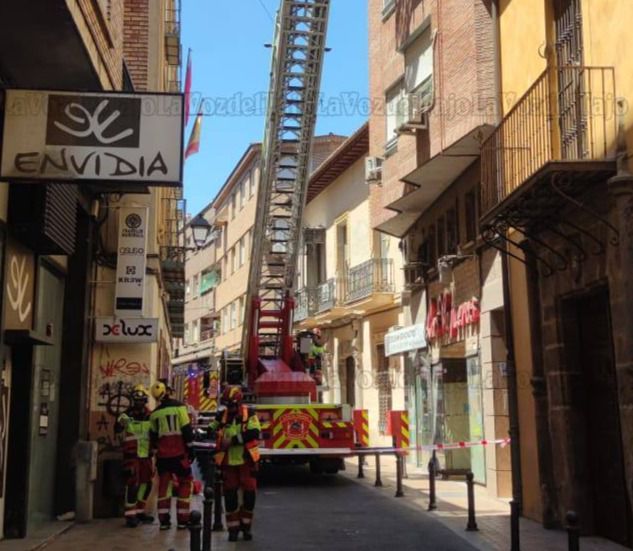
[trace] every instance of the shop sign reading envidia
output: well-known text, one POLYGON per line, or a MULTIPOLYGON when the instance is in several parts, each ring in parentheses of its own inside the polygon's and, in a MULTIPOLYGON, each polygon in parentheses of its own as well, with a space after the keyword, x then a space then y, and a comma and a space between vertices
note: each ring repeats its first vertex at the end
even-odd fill
POLYGON ((318 420, 318 415, 316 411, 310 408, 300 409, 284 409, 276 410, 273 416, 273 448, 318 448, 319 444, 314 437, 318 437, 319 432, 316 423, 318 420))

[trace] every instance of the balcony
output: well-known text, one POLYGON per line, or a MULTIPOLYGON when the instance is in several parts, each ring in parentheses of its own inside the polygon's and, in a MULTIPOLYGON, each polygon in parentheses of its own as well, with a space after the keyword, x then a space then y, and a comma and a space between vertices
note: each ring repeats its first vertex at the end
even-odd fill
POLYGON ((372 259, 352 268, 348 272, 347 291, 345 299, 346 303, 354 302, 371 296, 377 293, 392 293, 395 291, 393 271, 393 263, 391 259, 378 258, 372 259))
POLYGON ((613 68, 572 66, 568 67, 548 67, 511 110, 482 146, 482 186, 481 197, 482 231, 491 230, 499 236, 512 226, 523 231, 542 221, 557 222, 561 209, 571 204, 593 183, 604 181, 615 172, 614 152, 617 132, 615 81, 613 68))
POLYGON ((336 297, 336 293, 337 287, 336 282, 336 278, 331 278, 316 287, 316 313, 320 313, 332 309, 337 302, 336 297))
POLYGON ((185 251, 184 247, 164 246, 160 248, 160 264, 163 282, 169 297, 167 304, 169 319, 172 331, 172 338, 182 338, 184 335, 184 315, 185 293, 185 251))
POLYGON ((393 302, 393 294, 395 290, 393 260, 380 258, 370 260, 348 269, 345 276, 334 277, 319 285, 315 288, 304 288, 299 290, 296 295, 296 303, 294 321, 306 327, 316 324, 327 323, 360 311, 368 311, 388 305, 393 302), (311 323, 306 321, 312 318, 311 323))
POLYGON ((181 44, 180 40, 181 28, 181 9, 180 0, 171 0, 165 10, 165 52, 167 63, 172 66, 181 66, 181 44))
POLYGON ((294 314, 294 322, 300 322, 315 314, 317 310, 317 292, 315 288, 302 288, 296 292, 296 304, 294 314))

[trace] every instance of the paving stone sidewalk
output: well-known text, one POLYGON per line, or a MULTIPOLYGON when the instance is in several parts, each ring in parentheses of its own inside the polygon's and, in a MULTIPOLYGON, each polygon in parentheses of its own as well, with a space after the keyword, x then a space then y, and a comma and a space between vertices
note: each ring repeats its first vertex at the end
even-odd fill
MULTIPOLYGON (((465 530, 467 522, 467 499, 465 482, 454 480, 436 480, 437 510, 428 512, 429 492, 428 474, 422 469, 407 465, 407 478, 403 480, 404 497, 395 499, 407 502, 423 514, 427 514, 437 519, 456 534, 468 541, 473 546, 483 551, 508 551, 510 547, 510 512, 509 500, 497 499, 489 496, 486 488, 476 485, 475 489, 476 519, 479 531, 470 533, 465 530)), ((564 530, 546 530, 537 522, 522 518, 520 522, 520 542, 522 551, 568 551, 567 534, 564 530)), ((393 456, 381 456, 381 478, 384 486, 374 490, 395 496, 396 482, 396 468, 393 456)), ((604 539, 584 536, 580 541, 581 551, 630 551, 630 549, 604 539)), ((358 468, 357 460, 348 461, 344 476, 354 478, 360 483, 373 486, 375 482, 375 459, 370 455, 364 468, 365 478, 361 480, 356 479, 358 468)))

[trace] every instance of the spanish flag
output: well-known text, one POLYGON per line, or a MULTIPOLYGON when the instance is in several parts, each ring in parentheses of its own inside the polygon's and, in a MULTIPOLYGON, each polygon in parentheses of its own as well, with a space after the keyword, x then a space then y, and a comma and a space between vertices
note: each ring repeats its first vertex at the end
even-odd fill
POLYGON ((191 155, 199 152, 201 133, 202 112, 199 112, 195 120, 192 130, 185 152, 184 156, 185 160, 191 155))

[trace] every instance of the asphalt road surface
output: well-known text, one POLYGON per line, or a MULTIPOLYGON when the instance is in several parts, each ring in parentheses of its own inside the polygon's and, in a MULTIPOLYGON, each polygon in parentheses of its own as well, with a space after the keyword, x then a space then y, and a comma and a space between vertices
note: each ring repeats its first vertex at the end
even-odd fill
MULTIPOLYGON (((408 501, 395 498, 392 486, 379 489, 356 482, 354 478, 343 475, 311 475, 305 467, 280 467, 262 472, 254 525, 254 541, 248 542, 227 543, 227 532, 213 532, 213 550, 288 551, 318 550, 329 551, 377 550, 456 551, 468 551, 476 549, 464 540, 408 501)), ((123 519, 109 519, 76 526, 47 546, 45 551, 170 551, 189 551, 189 537, 187 531, 159 531, 157 523, 133 529, 123 528, 123 519)), ((199 502, 193 506, 200 508, 199 502)))
POLYGON ((403 501, 393 497, 394 488, 380 489, 364 486, 345 476, 315 476, 301 468, 278 468, 262 474, 255 530, 257 549, 275 550, 279 549, 298 550, 325 549, 330 550, 389 550, 467 551, 475 548, 420 510, 403 501))

